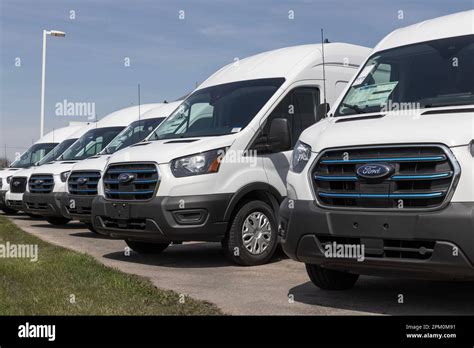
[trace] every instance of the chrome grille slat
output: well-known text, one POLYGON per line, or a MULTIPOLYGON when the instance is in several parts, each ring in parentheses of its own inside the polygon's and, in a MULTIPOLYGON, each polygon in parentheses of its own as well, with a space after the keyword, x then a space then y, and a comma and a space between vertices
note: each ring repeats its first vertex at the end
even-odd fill
POLYGON ((45 174, 33 174, 28 181, 28 187, 30 192, 33 193, 49 193, 53 191, 54 185, 54 179, 53 175, 45 174))
POLYGON ((147 200, 152 198, 159 184, 159 174, 156 165, 152 163, 127 163, 125 164, 114 164, 109 166, 104 174, 103 181, 106 198, 116 200, 147 200), (121 174, 130 174, 134 176, 130 182, 122 182, 118 179, 121 174))
POLYGON ((386 209, 433 209, 441 207, 448 198, 459 171, 457 163, 448 149, 440 145, 423 145, 401 145, 352 148, 326 149, 319 155, 310 172, 310 177, 316 199, 321 206, 337 208, 386 209), (357 168, 365 164, 385 164, 391 166, 393 172, 388 176, 379 180, 368 180, 357 176, 357 168))

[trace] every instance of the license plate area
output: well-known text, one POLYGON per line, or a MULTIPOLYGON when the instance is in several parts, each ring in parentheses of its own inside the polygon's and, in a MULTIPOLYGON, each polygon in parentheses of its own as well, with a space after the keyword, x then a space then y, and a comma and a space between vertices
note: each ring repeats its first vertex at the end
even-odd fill
POLYGON ((81 213, 85 210, 83 209, 90 210, 92 203, 90 199, 80 198, 75 198, 77 197, 73 198, 68 199, 68 208, 74 210, 75 210, 79 213, 81 213))
POLYGON ((124 220, 128 220, 130 217, 130 205, 127 203, 111 203, 106 206, 106 212, 107 216, 113 219, 124 220))
POLYGON ((330 233, 334 235, 340 236, 364 238, 387 238, 391 239, 410 238, 415 236, 418 218, 416 215, 408 215, 402 216, 397 214, 392 216, 383 214, 349 214, 331 213, 330 217, 331 223, 330 233))

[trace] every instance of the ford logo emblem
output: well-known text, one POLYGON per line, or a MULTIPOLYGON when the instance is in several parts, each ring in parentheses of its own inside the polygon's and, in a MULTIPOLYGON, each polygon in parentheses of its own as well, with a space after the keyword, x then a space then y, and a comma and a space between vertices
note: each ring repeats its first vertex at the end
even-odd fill
POLYGON ((88 182, 88 178, 84 177, 79 177, 77 180, 77 184, 79 185, 83 185, 87 183, 88 182))
POLYGON ((13 187, 14 186, 16 187, 20 185, 20 182, 18 181, 14 181, 13 183, 13 187))
POLYGON ((135 176, 134 174, 126 173, 121 173, 118 177, 118 182, 124 184, 129 183, 134 180, 135 176))
POLYGON ((366 179, 382 179, 387 177, 391 175, 394 171, 394 167, 387 164, 366 164, 358 167, 356 172, 358 177, 366 179))

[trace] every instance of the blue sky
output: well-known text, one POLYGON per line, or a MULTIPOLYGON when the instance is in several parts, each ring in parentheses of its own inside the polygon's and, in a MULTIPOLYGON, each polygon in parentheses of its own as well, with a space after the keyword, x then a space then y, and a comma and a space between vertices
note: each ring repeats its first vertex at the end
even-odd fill
POLYGON ((341 41, 373 47, 379 40, 394 29, 438 16, 474 8, 474 0, 231 0, 80 0, 0 0, 0 94, 0 157, 6 143, 8 156, 12 158, 14 153, 30 145, 39 135, 42 29, 57 29, 67 32, 67 38, 48 38, 46 92, 46 131, 65 125, 71 120, 86 121, 85 117, 66 118, 55 116, 55 104, 64 100, 75 102, 94 102, 99 118, 115 110, 137 103, 137 83, 141 85, 141 103, 173 100, 192 90, 196 84, 236 57, 242 58, 263 51, 293 45, 320 42, 320 28, 323 27, 330 41, 341 41), (130 57, 130 67, 123 66, 125 57, 130 57), (21 67, 15 67, 15 58, 21 58, 21 67), (75 11, 76 19, 70 19, 70 10, 75 11), (294 11, 294 19, 287 18, 290 10, 294 11), (403 11, 404 19, 398 19, 399 11, 403 11), (184 19, 179 19, 180 11, 184 11, 184 19))

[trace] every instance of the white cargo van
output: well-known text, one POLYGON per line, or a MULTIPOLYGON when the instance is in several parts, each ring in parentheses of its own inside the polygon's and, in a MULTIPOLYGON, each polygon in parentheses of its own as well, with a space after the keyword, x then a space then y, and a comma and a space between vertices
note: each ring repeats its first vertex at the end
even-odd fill
POLYGON ((33 174, 29 178, 26 191, 23 196, 23 206, 22 210, 30 214, 42 215, 46 220, 52 224, 66 224, 69 220, 63 217, 60 210, 60 199, 66 192, 66 183, 68 175, 73 165, 79 161, 83 160, 97 154, 127 126, 139 116, 139 109, 141 114, 160 104, 147 104, 145 105, 128 107, 112 113, 95 123, 94 127, 87 132, 82 136, 61 155, 59 159, 53 163, 43 165, 33 174))
POLYGON ((288 194, 280 209, 280 228, 284 250, 291 258, 305 263, 309 277, 321 289, 346 289, 353 286, 360 274, 409 277, 452 279, 474 279, 474 11, 466 11, 430 20, 394 31, 380 42, 343 95, 330 112, 332 116, 303 132, 293 156, 292 168, 287 178, 288 194))
POLYGON ((9 214, 14 214, 18 210, 7 207, 5 199, 6 193, 9 189, 12 176, 18 171, 33 166, 38 162, 60 143, 69 137, 85 124, 75 123, 62 128, 56 129, 48 133, 38 140, 7 168, 0 170, 0 209, 9 214))
POLYGON ((172 242, 195 241, 210 241, 221 242, 230 258, 242 265, 252 265, 268 262, 278 244, 276 218, 279 204, 286 195, 285 179, 289 165, 290 152, 303 129, 317 122, 322 115, 317 113, 318 106, 325 100, 334 101, 343 85, 349 81, 370 52, 368 48, 342 43, 325 44, 325 61, 326 89, 324 83, 322 45, 316 44, 290 47, 262 53, 225 66, 200 85, 169 118, 152 133, 146 142, 139 143, 111 156, 98 188, 98 197, 94 199, 92 212, 94 228, 100 233, 125 240, 132 249, 138 252, 161 252, 172 242))
POLYGON ((22 208, 23 194, 25 193, 28 180, 31 174, 33 174, 36 170, 40 170, 41 165, 52 163, 61 155, 76 141, 89 130, 95 127, 95 125, 90 123, 84 123, 84 125, 73 129, 78 129, 66 139, 60 143, 38 162, 34 164, 34 166, 16 171, 11 178, 9 187, 5 195, 5 203, 9 210, 19 212, 22 208))
POLYGON ((164 103, 157 107, 152 109, 145 113, 137 120, 133 122, 126 128, 97 155, 77 163, 71 168, 71 172, 68 178, 67 192, 63 198, 61 206, 63 216, 69 219, 74 219, 84 222, 93 231, 91 220, 92 201, 97 194, 97 186, 99 178, 102 176, 106 163, 112 154, 127 147, 143 140, 181 104, 181 100, 169 103, 164 103))

